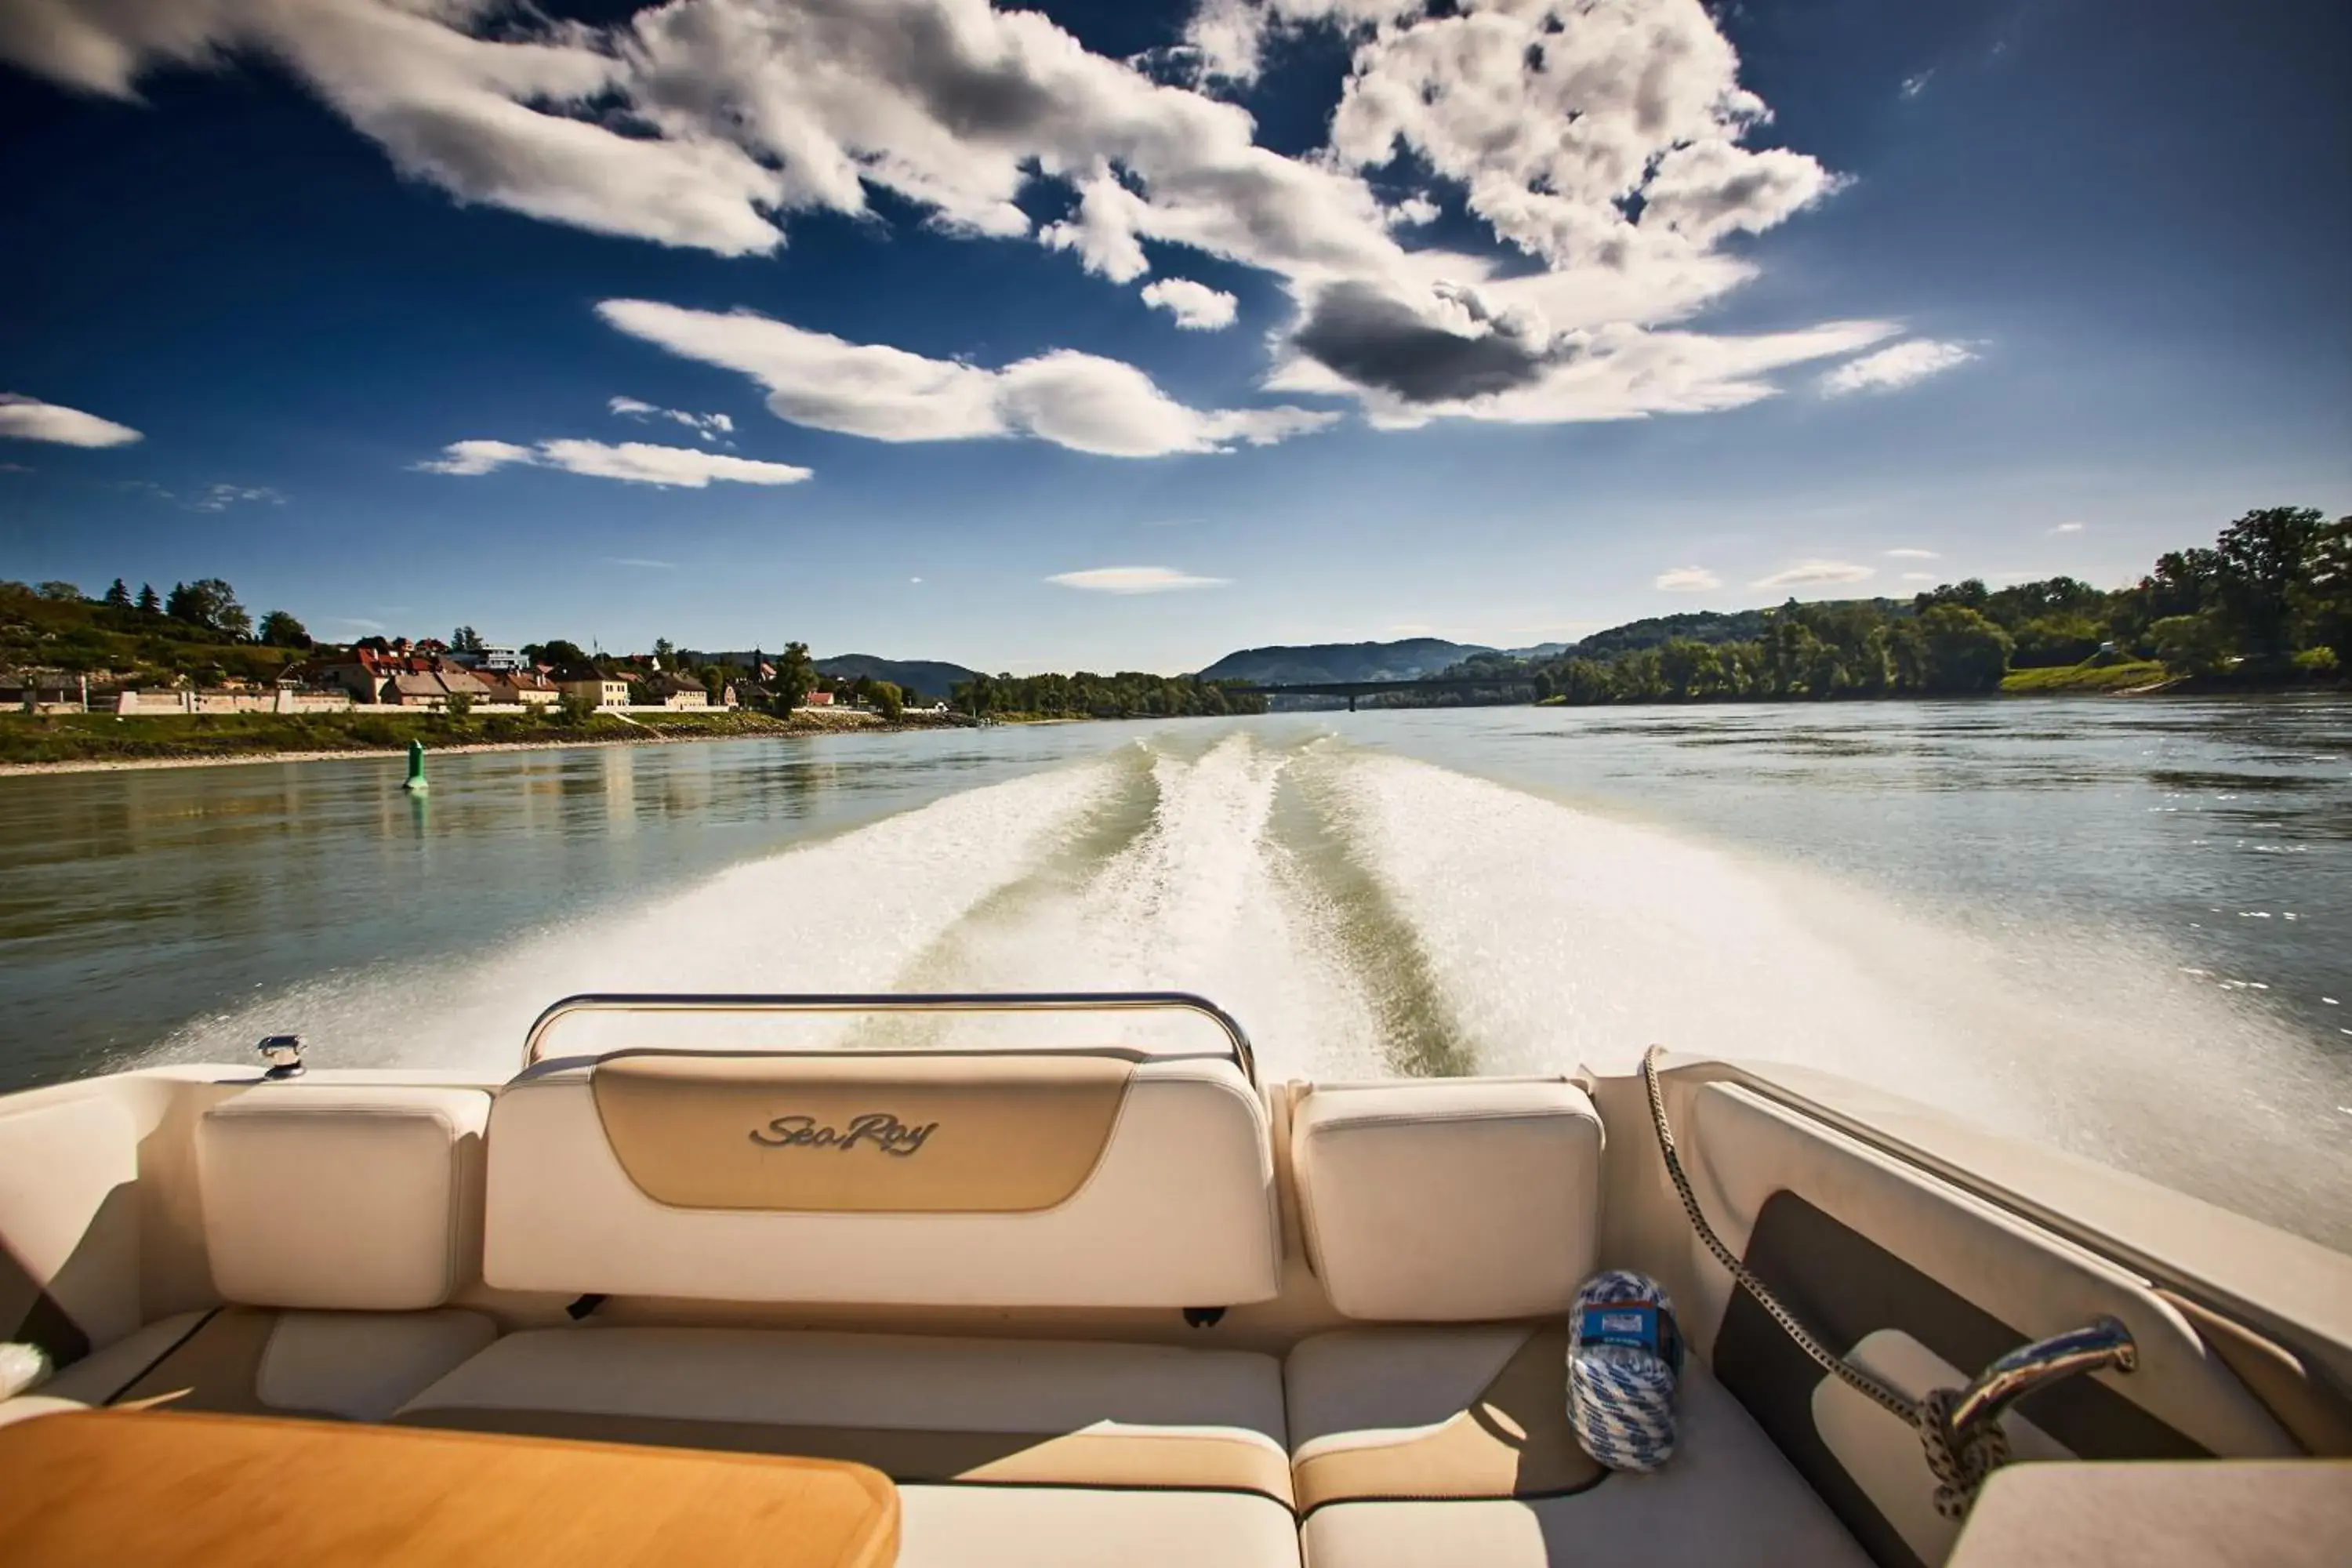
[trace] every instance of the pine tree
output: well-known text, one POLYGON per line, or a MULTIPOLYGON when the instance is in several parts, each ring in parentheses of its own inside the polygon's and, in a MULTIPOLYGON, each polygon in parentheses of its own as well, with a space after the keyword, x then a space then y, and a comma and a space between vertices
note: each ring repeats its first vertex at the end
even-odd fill
POLYGON ((131 605, 131 597, 123 579, 116 577, 103 595, 103 603, 109 607, 118 609, 129 609, 131 605))
POLYGON ((136 607, 142 614, 152 616, 160 612, 161 600, 152 584, 143 584, 136 601, 136 607))

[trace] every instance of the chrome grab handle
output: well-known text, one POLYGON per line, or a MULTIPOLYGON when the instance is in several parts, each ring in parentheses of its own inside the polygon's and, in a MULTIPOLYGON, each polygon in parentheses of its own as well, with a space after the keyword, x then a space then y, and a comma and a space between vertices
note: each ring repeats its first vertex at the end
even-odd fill
POLYGON ((2013 1403, 2043 1386, 2078 1373, 2109 1368, 2129 1373, 2138 1365, 2136 1343, 2126 1324, 2112 1316, 2102 1316, 2087 1325, 2020 1347, 1992 1362, 1954 1399, 1945 1421, 1955 1436, 1964 1435, 2000 1417, 2013 1403))
POLYGON ((819 1014, 909 1012, 1065 1012, 1160 1010, 1189 1012, 1210 1019, 1224 1034, 1236 1064, 1254 1088, 1257 1083, 1254 1049, 1240 1024, 1215 1004, 1189 992, 1161 992, 949 994, 583 994, 562 998, 542 1012, 528 1030, 522 1064, 526 1069, 541 1061, 543 1040, 551 1027, 562 1017, 580 1012, 670 1013, 674 1012, 819 1014))

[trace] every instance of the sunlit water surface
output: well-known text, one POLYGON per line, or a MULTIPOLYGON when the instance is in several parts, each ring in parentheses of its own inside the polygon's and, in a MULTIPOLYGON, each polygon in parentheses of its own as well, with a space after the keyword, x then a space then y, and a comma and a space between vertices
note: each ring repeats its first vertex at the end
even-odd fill
POLYGON ((260 1034, 299 1029, 320 1065, 511 1066, 529 1020, 554 997, 583 990, 1195 989, 1240 1016, 1270 1073, 1311 1076, 1627 1068, 1646 1043, 1803 1062, 1867 1079, 2011 1132, 2105 1159, 2343 1247, 2352 1233, 2352 702, 2114 700, 1339 714, 439 757, 425 799, 404 797, 388 759, 0 779, 0 1089, 148 1061, 242 1058, 260 1034))

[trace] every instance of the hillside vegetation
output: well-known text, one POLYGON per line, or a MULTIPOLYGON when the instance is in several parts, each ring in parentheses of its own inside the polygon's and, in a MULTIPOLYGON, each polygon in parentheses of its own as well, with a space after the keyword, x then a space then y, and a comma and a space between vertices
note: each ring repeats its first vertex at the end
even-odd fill
POLYGON ((1396 641, 1266 647, 1234 651, 1198 673, 1202 681, 1234 680, 1253 684, 1321 683, 1415 679, 1436 674, 1472 657, 1496 654, 1496 649, 1429 637, 1396 641))
MULTIPOLYGON (((2352 517, 2328 521, 2314 509, 2273 508, 2247 512, 2222 531, 2212 546, 2164 553, 2136 584, 2109 592, 2065 576, 1992 589, 1977 578, 1940 586, 1906 602, 1882 599, 1781 605, 1775 609, 1633 623, 1586 639, 1559 658, 1514 666, 1539 699, 1571 703, 1857 698, 1958 693, 2119 690, 2185 679, 2202 691, 2339 678, 2352 668, 2352 517)), ((1505 667, 1490 656, 1465 662, 1458 673, 1493 675, 1505 667)))

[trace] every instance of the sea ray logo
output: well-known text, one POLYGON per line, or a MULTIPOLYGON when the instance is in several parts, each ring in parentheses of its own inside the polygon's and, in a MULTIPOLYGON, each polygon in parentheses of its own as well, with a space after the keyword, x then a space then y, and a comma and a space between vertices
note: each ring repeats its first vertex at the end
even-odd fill
POLYGON ((780 1116, 748 1133, 752 1142, 770 1148, 803 1147, 848 1150, 863 1143, 890 1156, 908 1157, 916 1153, 940 1124, 936 1122, 912 1126, 887 1113, 871 1112, 854 1117, 844 1131, 818 1124, 814 1117, 804 1115, 780 1116))

